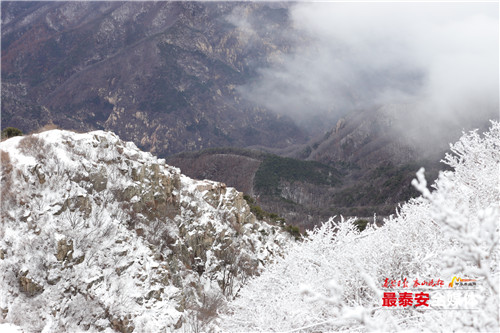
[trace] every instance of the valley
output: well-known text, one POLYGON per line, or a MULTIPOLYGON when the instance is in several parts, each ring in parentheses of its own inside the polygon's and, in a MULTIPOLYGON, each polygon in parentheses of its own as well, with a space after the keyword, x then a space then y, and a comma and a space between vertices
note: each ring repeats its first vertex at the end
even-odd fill
POLYGON ((174 332, 178 333, 297 332, 499 331, 499 289, 500 145, 498 59, 498 2, 429 2, 189 1, 1 1, 0 284, 0 332, 174 332), (453 281, 474 281, 474 290, 453 289, 453 281), (412 289, 396 288, 387 281, 416 281, 412 289))
MULTIPOLYGON (((41 2, 29 3, 7 2, 2 5, 2 127, 17 127, 26 134, 48 125, 83 132, 95 130, 112 131, 125 140, 133 141, 137 146, 169 161, 191 177, 221 181, 255 198, 263 208, 279 215, 303 230, 311 228, 333 215, 369 217, 393 214, 398 204, 417 194, 409 183, 420 165, 426 166, 434 178, 440 168, 439 161, 448 144, 460 136, 460 126, 452 127, 439 123, 439 137, 433 136, 425 122, 412 116, 414 105, 393 103, 355 106, 357 99, 351 99, 351 104, 333 109, 336 93, 332 93, 330 111, 320 104, 289 113, 277 112, 268 101, 255 99, 252 93, 266 69, 283 67, 309 37, 294 25, 293 6, 288 3, 130 2, 41 2), (295 176, 297 169, 310 169, 321 176, 313 181, 307 174, 295 176), (326 170, 333 176, 323 180, 326 170)), ((488 116, 467 123, 468 128, 475 126, 486 129, 488 116)), ((273 98, 282 98, 279 86, 273 98)))

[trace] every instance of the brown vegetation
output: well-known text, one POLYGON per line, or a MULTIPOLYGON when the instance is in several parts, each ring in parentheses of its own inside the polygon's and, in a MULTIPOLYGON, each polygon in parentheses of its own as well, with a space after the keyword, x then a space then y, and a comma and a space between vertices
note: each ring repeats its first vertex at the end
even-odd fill
POLYGON ((23 154, 33 156, 39 160, 42 161, 49 157, 51 153, 51 146, 47 145, 45 141, 37 136, 33 135, 29 135, 24 137, 19 141, 18 148, 23 154))
POLYGON ((1 207, 2 212, 6 212, 3 208, 5 202, 9 199, 11 195, 12 181, 12 170, 13 168, 11 162, 9 153, 2 150, 0 150, 1 166, 1 176, 0 180, 1 188, 1 207))

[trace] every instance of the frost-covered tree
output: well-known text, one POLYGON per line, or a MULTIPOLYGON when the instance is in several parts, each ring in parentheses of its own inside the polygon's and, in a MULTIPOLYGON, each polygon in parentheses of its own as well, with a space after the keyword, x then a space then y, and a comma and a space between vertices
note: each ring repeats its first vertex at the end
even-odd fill
POLYGON ((466 133, 457 143, 451 145, 451 153, 442 161, 452 167, 453 171, 442 172, 430 191, 427 187, 423 169, 418 172, 414 186, 423 193, 420 198, 412 199, 401 207, 397 215, 386 220, 383 228, 370 227, 360 233, 351 220, 335 223, 331 220, 312 232, 310 236, 301 243, 290 244, 285 257, 278 260, 260 276, 250 281, 221 317, 220 326, 223 331, 328 331, 351 330, 386 331, 396 330, 469 331, 499 331, 498 298, 498 280, 500 197, 500 124, 493 121, 490 130, 482 136, 475 132, 466 133), (441 311, 437 308, 427 309, 409 307, 397 310, 382 307, 383 286, 385 279, 402 280, 406 277, 422 279, 442 278, 448 283, 451 276, 473 277, 478 280, 478 290, 464 295, 457 292, 462 302, 468 302, 463 310, 441 311))

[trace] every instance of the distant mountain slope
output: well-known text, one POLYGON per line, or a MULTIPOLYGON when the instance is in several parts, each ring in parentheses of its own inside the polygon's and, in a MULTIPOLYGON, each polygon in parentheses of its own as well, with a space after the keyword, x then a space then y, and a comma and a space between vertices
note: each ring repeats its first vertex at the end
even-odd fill
POLYGON ((237 88, 255 75, 257 68, 276 61, 290 46, 280 32, 289 28, 287 4, 184 2, 2 2, 2 126, 15 126, 27 133, 51 122, 63 128, 84 131, 101 129, 113 131, 125 139, 133 141, 141 148, 162 156, 182 151, 190 151, 211 147, 261 145, 273 147, 283 147, 291 143, 304 142, 305 136, 289 117, 280 117, 241 98, 237 88), (248 22, 248 29, 238 26, 242 22, 248 22))
POLYGON ((176 329, 192 331, 193 327, 204 327, 209 324, 217 308, 226 298, 235 295, 244 281, 260 271, 269 258, 280 253, 282 246, 290 237, 279 228, 256 220, 241 193, 221 183, 192 180, 149 153, 142 152, 133 143, 121 141, 114 133, 99 131, 82 134, 67 131, 54 130, 28 136, 11 138, 0 144, 2 167, 1 179, 0 270, 0 321, 15 324, 27 331, 90 331, 113 330, 122 332, 171 331, 176 329))
POLYGON ((421 157, 418 149, 407 135, 396 132, 403 114, 410 112, 401 106, 385 106, 377 109, 352 112, 337 122, 336 126, 319 139, 315 141, 309 149, 310 153, 306 158, 322 162, 327 164, 340 161, 354 163, 363 168, 389 162, 396 164, 403 164, 412 162, 421 157))
POLYGON ((386 216, 393 213, 399 203, 417 195, 410 183, 418 169, 422 166, 426 167, 430 176, 435 178, 439 169, 444 167, 436 161, 419 159, 418 161, 397 164, 387 160, 362 167, 354 163, 334 162, 327 164, 315 161, 306 161, 294 158, 284 157, 259 151, 230 148, 219 148, 193 153, 183 153, 168 158, 168 163, 179 167, 183 173, 197 179, 212 179, 226 183, 256 198, 256 204, 267 210, 285 218, 288 223, 306 228, 311 228, 335 215, 370 217, 375 213, 380 216, 386 216))
POLYGON ((198 152, 178 154, 167 158, 169 164, 179 167, 182 171, 194 178, 199 179, 209 179, 223 182, 229 186, 237 188, 238 190, 250 195, 254 195, 254 187, 253 183, 254 177, 261 163, 264 154, 254 151, 231 148, 212 148, 214 149, 204 150, 198 152))
MULTIPOLYGON (((213 179, 227 183, 248 194, 257 197, 257 201, 263 208, 286 218, 288 222, 306 228, 311 228, 335 215, 365 217, 386 216, 394 213, 399 204, 419 194, 410 184, 420 166, 425 166, 431 178, 435 179, 440 169, 446 167, 438 162, 446 148, 442 141, 423 147, 422 142, 415 139, 411 131, 400 131, 407 118, 409 105, 387 105, 370 110, 353 111, 338 121, 331 130, 310 140, 307 144, 292 145, 283 149, 256 146, 254 150, 222 148, 194 153, 181 154, 169 157, 169 163, 179 167, 189 176, 199 179, 213 179), (313 175, 319 170, 319 178, 313 175), (240 179, 234 175, 246 175, 240 179), (302 176, 296 177, 297 171, 302 176)), ((422 128, 423 124, 412 129, 422 128)))

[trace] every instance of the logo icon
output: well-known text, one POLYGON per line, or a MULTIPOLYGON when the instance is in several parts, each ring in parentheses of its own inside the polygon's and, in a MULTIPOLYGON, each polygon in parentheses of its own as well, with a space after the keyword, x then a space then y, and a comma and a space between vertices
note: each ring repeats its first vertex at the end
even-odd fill
POLYGON ((452 288, 455 286, 459 287, 462 286, 476 286, 476 281, 478 280, 472 279, 463 279, 459 277, 455 276, 454 276, 449 284, 449 287, 452 288))

